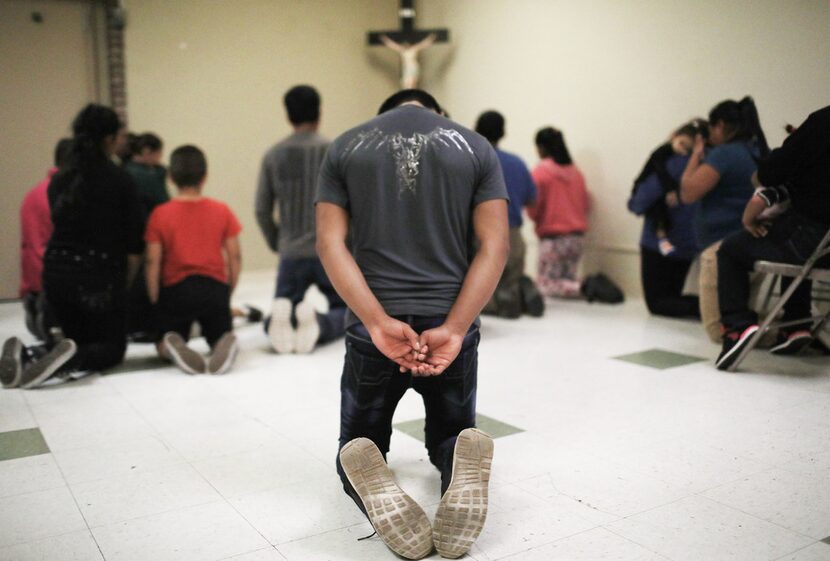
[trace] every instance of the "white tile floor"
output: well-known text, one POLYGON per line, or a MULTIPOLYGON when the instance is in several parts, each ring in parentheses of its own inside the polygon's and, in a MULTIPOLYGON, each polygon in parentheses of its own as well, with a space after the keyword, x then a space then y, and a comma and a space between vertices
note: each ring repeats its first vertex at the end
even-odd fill
MULTIPOLYGON (((830 358, 782 358, 755 351, 739 374, 717 372, 711 362, 717 352, 696 324, 648 317, 638 300, 617 307, 555 302, 542 320, 483 320, 478 411, 527 431, 497 440, 490 514, 485 529, 468 557, 475 560, 669 560, 830 561, 830 545, 820 541, 830 536, 830 358), (665 370, 616 361, 610 357, 654 348, 705 357, 707 361, 665 370)), ((128 363, 143 370, 89 377, 75 383, 32 391, 0 391, 0 432, 39 426, 52 453, 0 462, 0 561, 172 561, 395 560, 378 538, 357 542, 372 529, 342 492, 333 468, 337 436, 342 343, 323 347, 310 356, 275 356, 257 326, 238 330, 243 349, 234 372, 222 377, 188 376, 170 367, 148 363, 153 350, 145 345, 129 349, 128 363)), ((396 431, 389 462, 402 486, 432 514, 438 502, 438 478, 419 441, 396 431)), ((246 275, 234 300, 266 306, 273 283, 270 273, 246 275)), ((22 333, 22 315, 18 304, 0 304, 0 338, 22 333)), ((419 419, 423 411, 415 393, 402 401, 395 421, 419 419)))

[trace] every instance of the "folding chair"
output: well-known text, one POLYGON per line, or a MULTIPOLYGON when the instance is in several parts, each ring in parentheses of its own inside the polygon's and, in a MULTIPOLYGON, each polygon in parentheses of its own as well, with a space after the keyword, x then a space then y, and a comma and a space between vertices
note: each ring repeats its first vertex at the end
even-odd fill
POLYGON ((810 331, 814 336, 821 330, 830 317, 830 310, 822 314, 787 322, 775 322, 776 317, 800 284, 807 279, 818 282, 830 282, 830 268, 815 268, 816 263, 826 256, 830 255, 830 231, 829 229, 816 249, 803 265, 795 265, 783 263, 764 261, 757 261, 753 270, 780 277, 793 277, 794 279, 775 304, 748 343, 728 369, 728 371, 735 371, 743 360, 756 345, 767 331, 774 327, 779 328, 800 324, 809 321, 813 322, 810 331))

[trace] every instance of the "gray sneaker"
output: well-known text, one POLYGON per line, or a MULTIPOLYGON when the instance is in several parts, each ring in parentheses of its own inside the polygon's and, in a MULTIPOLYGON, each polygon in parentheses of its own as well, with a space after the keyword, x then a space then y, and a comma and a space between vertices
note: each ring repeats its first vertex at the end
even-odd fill
POLYGON ((71 339, 63 339, 42 358, 31 363, 24 368, 20 381, 20 387, 24 389, 29 389, 37 386, 44 382, 52 376, 65 364, 74 356, 77 351, 77 344, 71 339))
POLYGON ((167 332, 163 338, 163 342, 168 355, 171 359, 180 369, 189 374, 205 373, 206 369, 205 359, 197 352, 188 347, 181 335, 175 332, 167 332))
POLYGON ((421 559, 430 553, 433 548, 432 531, 429 520, 420 506, 397 485, 381 453, 372 441, 366 438, 357 438, 346 444, 340 451, 340 461, 346 476, 362 502, 369 519, 377 533, 388 547, 397 554, 408 559, 421 559))
POLYGON ((228 371, 235 361, 239 349, 236 337, 233 332, 227 332, 215 344, 207 364, 207 372, 211 374, 222 374, 228 371))
POLYGON ((4 342, 0 359, 0 379, 4 388, 16 388, 20 384, 23 368, 22 363, 23 345, 19 338, 15 337, 11 337, 4 342))
POLYGON ((491 437, 478 429, 470 428, 462 431, 456 441, 453 460, 452 479, 442 498, 436 513, 433 530, 433 540, 436 548, 442 557, 454 559, 463 555, 468 551, 483 529, 488 509, 488 490, 493 451, 493 442, 491 437))

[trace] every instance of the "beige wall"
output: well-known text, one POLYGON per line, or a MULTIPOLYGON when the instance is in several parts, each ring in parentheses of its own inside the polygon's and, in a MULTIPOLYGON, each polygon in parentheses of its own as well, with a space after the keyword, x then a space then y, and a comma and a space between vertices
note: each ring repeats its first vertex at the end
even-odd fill
MULTIPOLYGON (((783 123, 798 123, 810 111, 828 103, 830 88, 830 5, 825 1, 683 1, 419 0, 419 26, 448 26, 453 34, 451 46, 435 46, 424 54, 424 86, 434 92, 458 121, 470 126, 481 109, 498 108, 508 117, 508 131, 503 146, 536 163, 531 140, 536 128, 551 123, 564 129, 576 162, 583 168, 596 201, 587 269, 605 269, 632 292, 638 290, 636 247, 641 223, 624 210, 630 183, 649 151, 678 123, 694 115, 704 115, 719 99, 753 94, 772 143, 781 142, 783 123)), ((269 145, 289 132, 281 105, 281 94, 300 81, 316 85, 324 96, 323 132, 331 137, 373 114, 380 100, 396 89, 397 58, 389 51, 365 46, 365 31, 396 26, 396 2, 392 0, 127 0, 127 77, 131 128, 159 132, 169 149, 187 141, 206 149, 211 167, 208 192, 229 202, 242 221, 246 269, 270 267, 276 262, 263 243, 253 218, 253 198, 260 157, 269 145)), ((76 13, 83 3, 0 1, 0 35, 3 141, 0 165, 10 209, 16 208, 24 187, 38 180, 51 156, 52 140, 65 131, 68 116, 93 94, 88 85, 57 88, 51 80, 69 77, 78 57, 68 56, 67 44, 83 45, 84 37, 60 41, 67 58, 34 57, 26 50, 43 30, 21 32, 24 22, 5 16, 14 6, 39 4, 76 13), (18 108, 32 106, 41 119, 20 121, 18 108), (25 94, 13 93, 9 84, 31 84, 25 94)), ((17 225, 6 221, 2 234, 5 288, 16 274, 17 225)), ((76 14, 61 21, 78 21, 76 14)))
POLYGON ((586 268, 606 270, 632 293, 639 292, 637 249, 641 223, 624 208, 632 182, 648 154, 676 125, 693 116, 706 114, 719 100, 753 94, 772 146, 781 144, 784 123, 798 124, 810 112, 830 103, 830 3, 824 0, 806 1, 739 0, 734 2, 669 0, 659 2, 632 0, 420 0, 419 26, 443 25, 451 29, 453 44, 451 53, 427 53, 424 64, 428 84, 457 120, 471 127, 479 111, 495 107, 507 116, 507 135, 502 146, 521 155, 529 165, 536 162, 532 139, 537 129, 549 123, 563 129, 575 160, 584 172, 596 202, 586 268))
POLYGON ((19 282, 19 261, 20 229, 18 208, 28 189, 44 178, 53 161, 53 150, 58 139, 68 134, 70 121, 83 105, 97 97, 92 35, 90 31, 92 23, 90 4, 85 2, 18 0, 3 0, 0 4, 0 158, 0 184, 2 189, 4 217, 0 224, 0 299, 17 297, 19 282), (30 15, 36 11, 43 15, 43 23, 34 23, 30 15))
POLYGON ((243 224, 243 258, 246 269, 272 267, 277 261, 265 244, 254 219, 253 209, 256 180, 262 155, 270 145, 290 132, 282 104, 282 94, 293 85, 306 82, 318 88, 323 99, 322 133, 332 137, 374 114, 381 101, 395 90, 396 61, 392 54, 365 47, 365 31, 394 25, 396 15, 394 2, 307 0, 242 0, 230 2, 207 0, 127 0, 126 59, 130 129, 137 131, 154 130, 164 139, 166 154, 182 143, 194 143, 205 149, 209 164, 209 178, 205 193, 227 201, 243 224))

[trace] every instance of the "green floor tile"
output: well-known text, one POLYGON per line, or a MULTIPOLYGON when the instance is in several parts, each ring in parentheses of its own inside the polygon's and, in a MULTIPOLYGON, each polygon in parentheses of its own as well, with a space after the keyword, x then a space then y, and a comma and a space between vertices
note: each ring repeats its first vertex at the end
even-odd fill
POLYGON ((830 545, 830 536, 822 540, 822 542, 827 544, 830 545))
POLYGON ((623 361, 662 370, 699 362, 707 360, 703 358, 657 349, 651 349, 645 351, 618 356, 612 358, 623 361))
MULTIPOLYGON (((521 432, 525 430, 486 416, 479 413, 476 417, 476 426, 494 438, 498 438, 521 432)), ((424 441, 424 419, 418 419, 394 424, 394 428, 422 442, 424 441)))
POLYGON ((0 433, 0 461, 44 454, 50 451, 39 429, 37 428, 25 429, 0 433))

